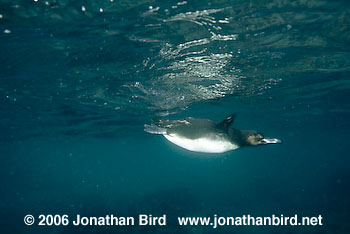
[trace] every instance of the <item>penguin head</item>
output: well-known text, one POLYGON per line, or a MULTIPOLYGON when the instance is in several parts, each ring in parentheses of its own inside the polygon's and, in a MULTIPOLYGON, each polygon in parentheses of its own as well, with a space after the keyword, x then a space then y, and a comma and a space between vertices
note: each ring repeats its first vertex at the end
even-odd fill
POLYGON ((247 131, 245 135, 246 135, 246 141, 248 145, 257 145, 266 144, 263 141, 264 137, 263 134, 260 133, 255 131, 247 131))
POLYGON ((245 139, 247 144, 250 145, 259 145, 272 144, 281 143, 280 139, 272 138, 265 137, 262 133, 254 131, 244 131, 245 139))

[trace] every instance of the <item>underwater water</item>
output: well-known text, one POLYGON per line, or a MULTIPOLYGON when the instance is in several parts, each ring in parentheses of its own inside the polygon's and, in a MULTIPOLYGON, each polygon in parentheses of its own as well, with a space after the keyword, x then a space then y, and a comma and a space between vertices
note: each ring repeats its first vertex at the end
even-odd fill
POLYGON ((350 5, 348 1, 335 0, 203 1, 112 0, 98 1, 40 0, 34 1, 0 0, 0 188, 0 233, 278 233, 350 233, 349 133, 350 101, 350 5), (222 154, 206 154, 187 151, 167 141, 164 137, 144 132, 144 124, 149 124, 154 117, 177 119, 188 117, 207 118, 218 122, 233 113, 237 113, 234 128, 261 131, 264 135, 281 139, 281 144, 242 148, 222 154), (215 229, 209 226, 181 226, 176 222, 179 216, 211 216, 216 214, 222 216, 240 216, 246 214, 257 216, 285 215, 314 216, 323 215, 323 226, 222 226, 215 229), (167 226, 37 226, 39 214, 102 216, 109 214, 124 216, 136 216, 140 214, 167 215, 167 226), (22 220, 28 213, 36 218, 34 226, 26 226, 22 220))

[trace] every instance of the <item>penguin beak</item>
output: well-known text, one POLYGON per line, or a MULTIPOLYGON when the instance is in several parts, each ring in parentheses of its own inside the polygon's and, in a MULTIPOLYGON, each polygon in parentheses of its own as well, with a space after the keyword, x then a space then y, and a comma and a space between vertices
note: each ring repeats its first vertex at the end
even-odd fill
POLYGON ((281 140, 274 138, 263 138, 262 141, 264 144, 274 144, 281 143, 281 140))

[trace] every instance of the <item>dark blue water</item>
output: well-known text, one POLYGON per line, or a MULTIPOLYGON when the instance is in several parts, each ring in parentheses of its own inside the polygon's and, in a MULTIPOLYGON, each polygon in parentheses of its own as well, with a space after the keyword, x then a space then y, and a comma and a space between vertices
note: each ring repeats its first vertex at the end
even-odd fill
POLYGON ((78 1, 60 0, 36 1, 2 0, 0 4, 0 188, 0 233, 304 233, 350 233, 349 133, 350 101, 350 6, 348 1, 315 0, 309 1, 147 1, 116 0, 112 1, 78 1), (219 155, 211 155, 186 151, 174 145, 157 135, 151 135, 143 131, 143 124, 149 124, 154 117, 177 119, 189 116, 220 121, 232 113, 238 113, 234 128, 258 130, 268 136, 281 139, 283 144, 243 148, 219 155), (57 214, 96 216, 111 214, 122 216, 136 216, 144 213, 156 216, 167 214, 168 226, 91 227, 57 226, 26 226, 23 221, 24 215, 57 214), (282 215, 287 216, 323 216, 323 226, 276 227, 246 226, 240 227, 224 226, 216 229, 206 226, 180 227, 176 221, 178 216, 240 216, 247 213, 256 216, 282 215))

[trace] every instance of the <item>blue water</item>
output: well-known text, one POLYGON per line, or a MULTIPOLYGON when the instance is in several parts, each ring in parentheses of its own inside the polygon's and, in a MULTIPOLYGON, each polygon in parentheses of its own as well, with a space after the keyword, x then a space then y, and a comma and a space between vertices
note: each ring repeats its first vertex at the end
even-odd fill
POLYGON ((350 205, 349 156, 350 78, 350 4, 346 1, 316 0, 274 1, 133 1, 129 0, 99 1, 40 0, 36 1, 2 0, 0 4, 0 188, 0 233, 299 233, 349 233, 350 205), (243 148, 219 155, 212 155, 190 152, 173 145, 162 137, 143 132, 143 124, 149 124, 154 117, 177 119, 190 116, 220 121, 232 113, 237 113, 234 128, 257 130, 268 136, 281 139, 283 144, 243 148), (122 216, 136 216, 144 213, 156 216, 167 214, 168 226, 90 227, 24 225, 24 215, 57 214, 96 216, 111 214, 122 216), (323 216, 323 226, 276 227, 246 226, 239 227, 225 226, 214 229, 208 226, 180 227, 176 221, 178 216, 240 216, 247 213, 256 216, 282 215, 287 216, 323 216))

